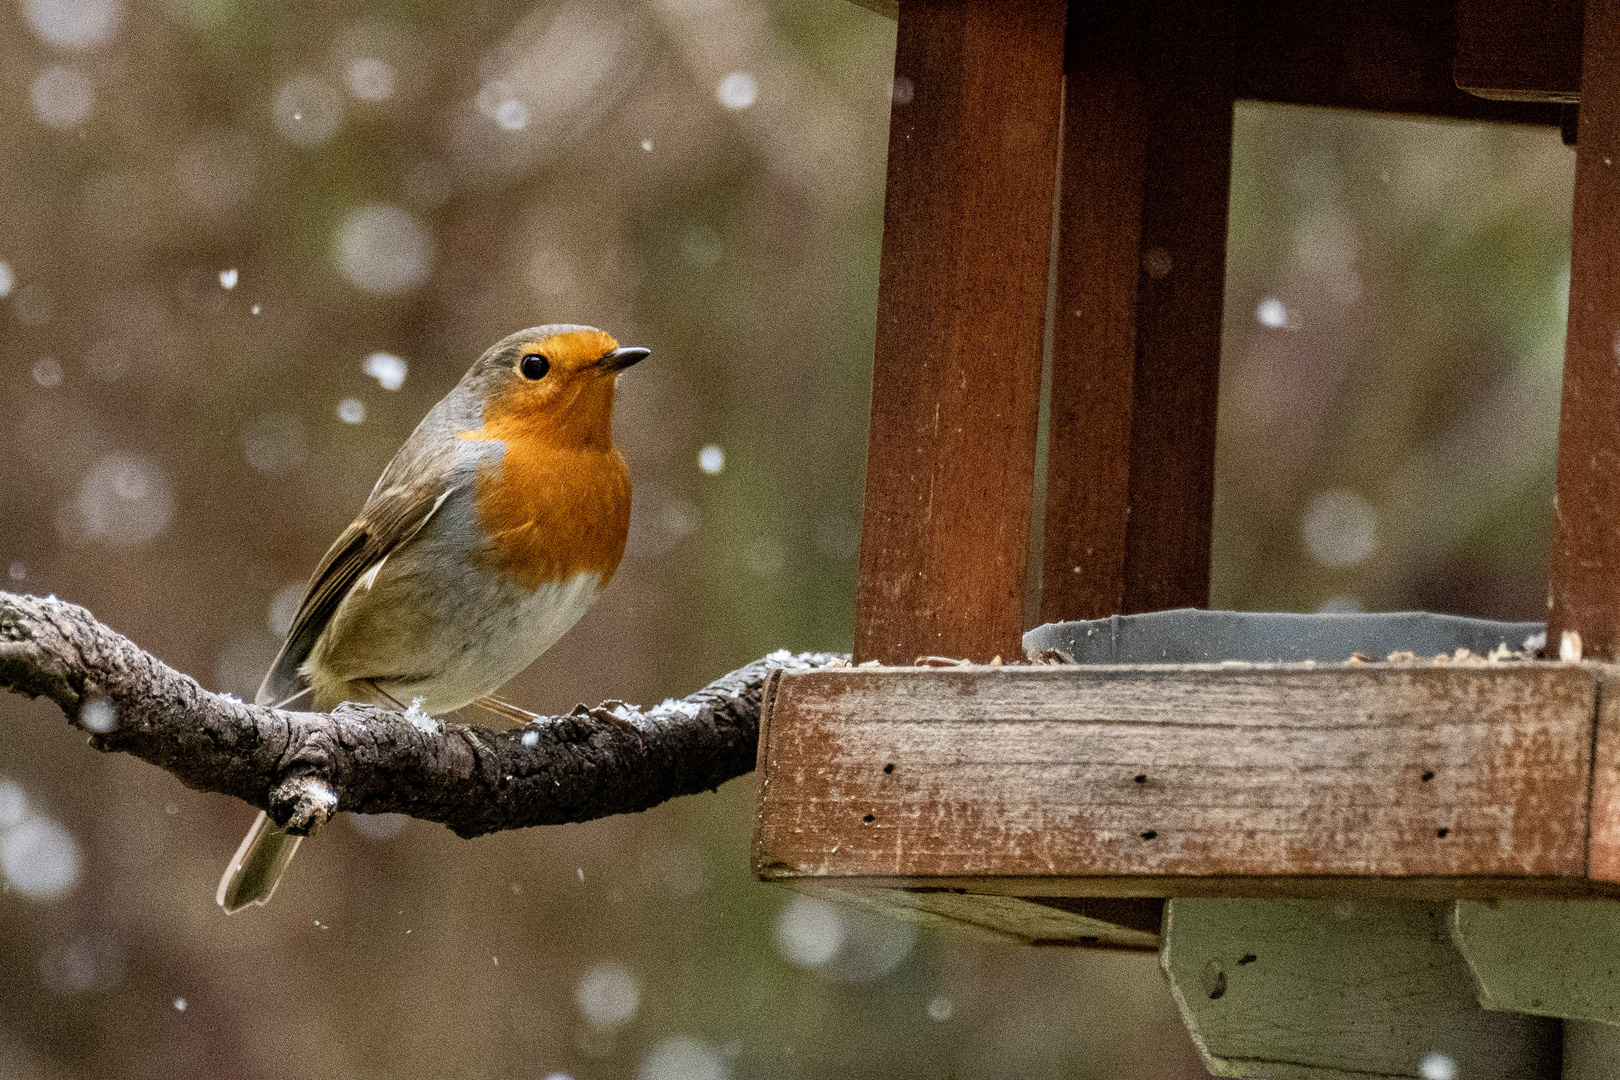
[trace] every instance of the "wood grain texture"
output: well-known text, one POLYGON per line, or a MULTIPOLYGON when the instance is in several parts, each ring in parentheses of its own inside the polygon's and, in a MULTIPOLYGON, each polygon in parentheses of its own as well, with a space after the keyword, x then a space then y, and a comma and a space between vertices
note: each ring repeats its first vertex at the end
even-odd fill
POLYGON ((1607 664, 1597 668, 1600 674, 1599 703, 1594 740, 1593 769, 1590 824, 1588 843, 1588 877, 1596 881, 1620 884, 1620 673, 1607 664))
POLYGON ((1064 2, 1055 0, 1006 4, 985 0, 907 0, 900 10, 895 71, 906 92, 897 94, 891 122, 871 418, 855 632, 855 657, 908 663, 920 654, 943 653, 980 659, 1019 655, 1023 619, 1062 80, 1064 2))
POLYGON ((1423 1062, 1432 1053, 1444 1054, 1454 1064, 1454 1076, 1478 1080, 1557 1080, 1560 1070, 1560 1033, 1557 1021, 1481 1009, 1469 970, 1446 934, 1450 904, 1250 901, 1246 900, 1172 900, 1168 908, 1161 962, 1187 1027, 1211 1074, 1293 1080, 1349 1080, 1353 1078, 1424 1077, 1423 1062))
POLYGON ((1620 346, 1620 166, 1620 0, 1592 0, 1586 6, 1581 101, 1575 177, 1569 307, 1558 454, 1556 508, 1551 557, 1549 640, 1557 643, 1563 630, 1580 632, 1587 657, 1612 660, 1620 657, 1620 423, 1620 379, 1615 378, 1616 351, 1620 346))
POLYGON ((1234 84, 1234 14, 1226 4, 1161 0, 1143 5, 1089 6, 1071 12, 1068 55, 1041 607, 1044 622, 1207 605, 1217 398, 1234 84))
POLYGON ((822 898, 856 904, 945 930, 970 928, 1014 944, 1152 951, 1159 947, 1160 902, 1137 900, 1045 900, 932 888, 908 889, 845 886, 819 879, 801 879, 792 883, 796 889, 822 898))
POLYGON ((825 877, 860 884, 940 885, 1016 895, 1173 895, 1199 891, 1277 895, 1366 888, 1384 895, 1455 895, 1469 887, 1527 893, 1585 890, 1588 802, 1597 677, 1590 666, 1549 664, 1506 667, 1204 666, 833 670, 782 675, 768 709, 754 856, 756 872, 770 879, 825 877))
MULTIPOLYGON (((1473 120, 1555 125, 1559 122, 1558 102, 1568 100, 1571 81, 1578 89, 1581 0, 1386 0, 1302 4, 1294 0, 1248 0, 1233 6, 1239 20, 1237 90, 1239 98, 1288 104, 1338 107, 1473 120)), ((898 9, 897 0, 853 0, 893 19, 898 9)))
POLYGON ((1584 9, 1581 0, 1458 0, 1456 7, 1458 35, 1454 66, 1455 84, 1469 93, 1499 100, 1567 103, 1579 101, 1584 9))

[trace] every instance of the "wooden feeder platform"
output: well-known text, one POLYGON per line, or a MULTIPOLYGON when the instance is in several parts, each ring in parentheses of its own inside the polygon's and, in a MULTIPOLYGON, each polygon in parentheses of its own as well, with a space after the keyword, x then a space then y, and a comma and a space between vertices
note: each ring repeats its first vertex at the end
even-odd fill
POLYGON ((854 648, 856 668, 776 676, 762 718, 755 867, 760 877, 1037 943, 1155 948, 1204 1062, 1219 1075, 1307 1078, 1467 1076, 1468 1080, 1611 1077, 1620 1045, 1620 855, 1620 465, 1620 0, 1134 0, 864 0, 898 19, 854 648), (1570 288, 1547 633, 1578 632, 1588 662, 989 666, 1020 655, 1028 626, 1207 606, 1233 107, 1240 99, 1559 128, 1575 152, 1570 288), (1037 444, 1045 412, 1044 504, 1036 507, 1037 444), (921 656, 967 657, 971 667, 909 668, 921 656))
POLYGON ((768 683, 762 721, 754 868, 761 878, 1030 943, 1154 949, 1195 1044, 1212 1073, 1279 1080, 1613 1078, 1620 1043, 1620 704, 1620 393, 1620 0, 1146 0, 1117 4, 1038 0, 862 0, 898 19, 853 669, 781 674, 768 683), (1022 655, 1026 627, 1208 607, 1216 412, 1234 104, 1243 100, 1556 127, 1576 150, 1570 285, 1547 635, 1579 634, 1586 662, 1342 663, 1347 655, 1032 666, 989 664, 1022 655), (922 656, 964 657, 971 667, 910 668, 922 656))
POLYGON ((1422 899, 1620 896, 1620 667, 1598 663, 1437 663, 1279 664, 1093 665, 843 669, 779 674, 766 689, 755 862, 758 876, 817 894, 901 907, 1034 943, 1157 948, 1162 897, 1253 897, 1422 899))

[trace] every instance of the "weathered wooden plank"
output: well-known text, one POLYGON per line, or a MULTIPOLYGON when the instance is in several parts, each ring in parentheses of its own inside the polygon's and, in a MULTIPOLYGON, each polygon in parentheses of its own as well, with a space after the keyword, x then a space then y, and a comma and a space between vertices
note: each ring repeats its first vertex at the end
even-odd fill
POLYGON ((1464 119, 1547 124, 1558 124, 1559 105, 1549 103, 1492 101, 1461 91, 1454 82, 1453 63, 1457 41, 1456 0, 1324 0, 1310 4, 1292 0, 1244 0, 1239 6, 1238 96, 1245 99, 1464 119))
POLYGON ((801 879, 793 883, 796 889, 826 899, 851 903, 943 928, 972 928, 1011 942, 1035 945, 1147 950, 1156 950, 1159 945, 1159 902, 1135 900, 1048 900, 970 893, 961 890, 929 888, 906 889, 848 886, 819 879, 801 879))
POLYGON ((1560 1074, 1560 1033, 1557 1021, 1481 1009, 1466 964, 1447 938, 1448 904, 1329 901, 1172 900, 1168 908, 1161 962, 1187 1027, 1211 1074, 1293 1080, 1450 1076, 1481 1080, 1554 1080, 1560 1074))
POLYGON ((1569 308, 1557 472, 1557 498, 1551 557, 1549 640, 1557 643, 1563 630, 1580 632, 1587 657, 1620 659, 1620 448, 1620 380, 1615 377, 1616 350, 1620 347, 1620 166, 1620 0, 1592 0, 1586 5, 1581 102, 1575 178, 1569 308))
POLYGON ((922 653, 944 653, 981 659, 1018 655, 1023 622, 1062 84, 1065 2, 1056 0, 1006 4, 985 0, 907 0, 900 10, 878 305, 878 319, 854 649, 857 658, 907 663, 922 653))
POLYGON ((1231 5, 1183 0, 1159 0, 1150 4, 1076 6, 1070 24, 1053 350, 1041 611, 1043 622, 1207 604, 1217 397, 1234 84, 1234 32, 1231 5))
POLYGON ((1620 884, 1620 671, 1609 665, 1596 665, 1600 680, 1598 710, 1594 740, 1593 769, 1587 876, 1594 881, 1620 884))
POLYGON ((1601 899, 1552 901, 1506 900, 1490 904, 1462 900, 1455 905, 1450 921, 1452 940, 1467 962, 1477 986, 1479 1001, 1485 1008, 1620 1025, 1620 901, 1601 899))
POLYGON ((1185 666, 842 670, 784 674, 770 703, 764 732, 754 867, 766 878, 827 877, 873 884, 943 885, 1017 895, 1173 895, 1196 891, 1285 895, 1333 884, 1391 895, 1457 895, 1462 878, 1494 892, 1585 890, 1588 802, 1597 681, 1589 665, 1497 666, 1185 666))
MULTIPOLYGON (((1577 0, 1374 0, 1304 3, 1293 0, 1246 0, 1234 6, 1238 17, 1237 91, 1240 98, 1287 104, 1340 107, 1471 120, 1558 125, 1560 102, 1569 100, 1572 85, 1578 90, 1580 44, 1577 0)), ((853 0, 893 19, 898 9, 897 0, 853 0)))
POLYGON ((1510 101, 1573 102, 1580 100, 1583 10, 1582 0, 1456 0, 1458 38, 1453 72, 1458 87, 1481 97, 1510 101))

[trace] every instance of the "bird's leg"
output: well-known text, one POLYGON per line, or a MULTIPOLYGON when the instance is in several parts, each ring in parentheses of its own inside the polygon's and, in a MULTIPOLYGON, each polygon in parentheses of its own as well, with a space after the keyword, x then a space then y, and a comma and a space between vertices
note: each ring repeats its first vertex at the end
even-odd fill
POLYGON ((408 711, 408 706, 380 687, 374 679, 360 679, 356 682, 369 688, 381 701, 391 705, 400 712, 408 711))

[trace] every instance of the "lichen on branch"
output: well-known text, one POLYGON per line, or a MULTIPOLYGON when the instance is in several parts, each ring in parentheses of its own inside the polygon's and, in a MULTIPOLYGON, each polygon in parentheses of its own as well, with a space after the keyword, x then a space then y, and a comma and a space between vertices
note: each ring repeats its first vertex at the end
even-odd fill
POLYGON ((613 701, 503 731, 449 722, 436 727, 372 705, 343 705, 329 714, 272 709, 210 692, 101 623, 84 608, 55 599, 0 592, 0 688, 54 701, 99 751, 128 753, 168 771, 189 787, 237 796, 295 831, 309 831, 337 812, 398 813, 443 823, 463 837, 535 825, 575 822, 647 809, 676 796, 704 791, 754 769, 762 688, 770 670, 820 667, 844 658, 828 653, 773 653, 709 683, 691 695, 645 709, 613 701))

